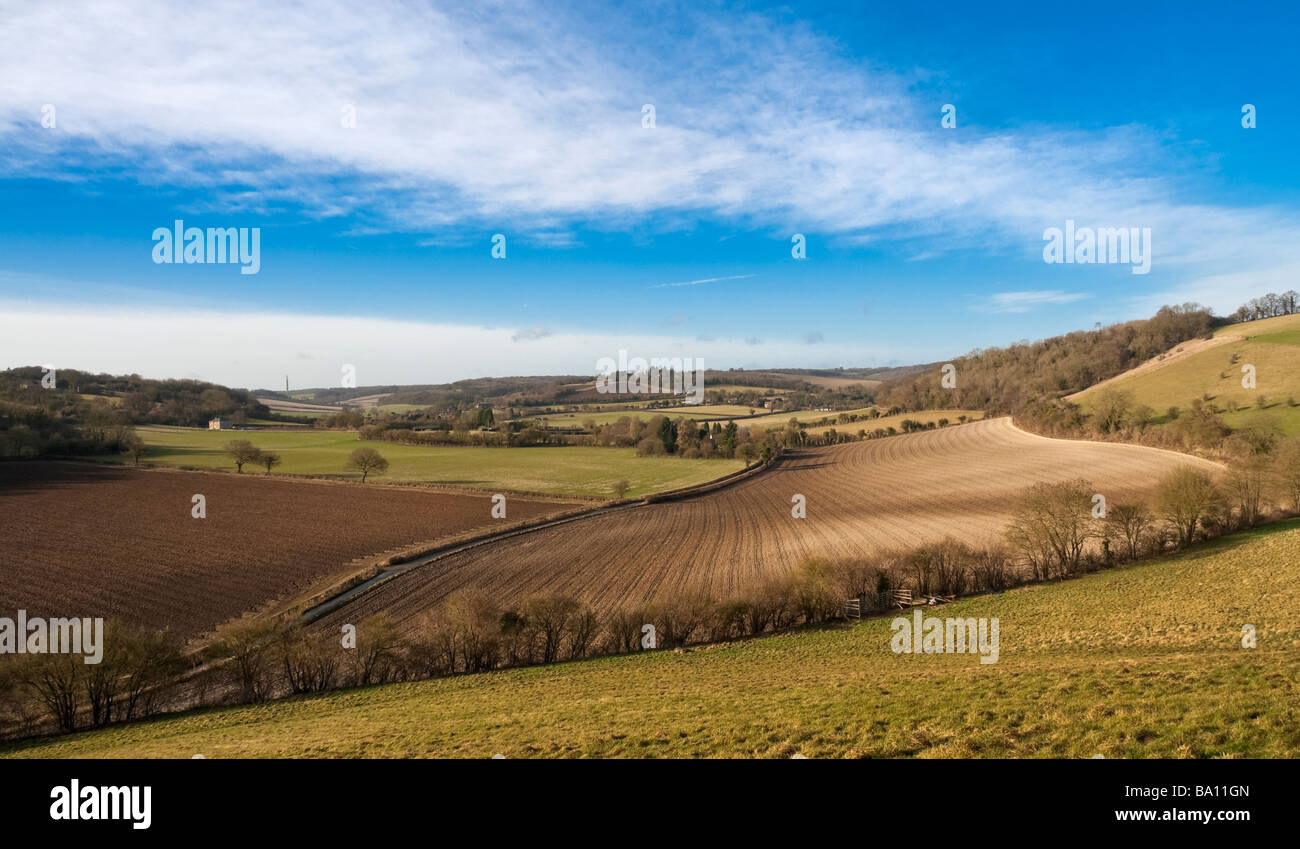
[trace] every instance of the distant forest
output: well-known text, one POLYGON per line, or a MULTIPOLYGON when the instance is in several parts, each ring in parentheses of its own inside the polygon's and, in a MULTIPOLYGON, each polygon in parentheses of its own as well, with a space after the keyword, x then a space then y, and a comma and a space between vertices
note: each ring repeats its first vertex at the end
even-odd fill
POLYGON ((114 453, 128 450, 137 439, 131 427, 137 424, 203 426, 213 416, 226 416, 237 422, 253 417, 266 418, 271 412, 248 392, 194 380, 151 380, 136 375, 116 376, 66 369, 53 372, 54 385, 47 388, 47 370, 33 365, 0 371, 0 457, 114 453))

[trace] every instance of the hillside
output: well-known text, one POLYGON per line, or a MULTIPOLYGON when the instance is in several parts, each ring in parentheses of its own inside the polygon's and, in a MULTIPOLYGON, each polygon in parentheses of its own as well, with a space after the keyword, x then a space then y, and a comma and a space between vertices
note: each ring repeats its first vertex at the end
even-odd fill
POLYGON ((961 757, 1297 757, 1300 753, 1295 707, 1300 696, 1300 519, 1227 538, 1145 564, 965 600, 941 609, 942 616, 999 617, 1000 660, 984 666, 972 655, 912 655, 891 653, 889 618, 676 653, 657 652, 346 691, 256 706, 214 709, 0 749, 6 757, 481 757, 580 756, 961 757), (1257 626, 1258 648, 1241 647, 1242 624, 1257 626))
POLYGON ((1182 464, 1217 472, 1218 465, 1189 456, 1138 446, 1049 439, 1021 431, 1004 418, 897 436, 792 452, 770 469, 727 488, 687 500, 647 505, 541 530, 447 556, 384 583, 321 620, 327 630, 381 611, 405 627, 418 627, 420 615, 456 591, 474 586, 504 605, 538 592, 568 594, 604 611, 697 587, 723 599, 794 569, 804 557, 852 558, 892 548, 905 548, 950 537, 978 546, 999 540, 1023 489, 1037 482, 1085 478, 1114 501, 1148 497, 1157 479, 1182 464), (793 495, 806 496, 807 518, 791 517, 793 495))
POLYGON ((1225 423, 1235 429, 1274 423, 1288 434, 1300 433, 1300 374, 1300 315, 1288 315, 1220 327, 1212 338, 1195 340, 1177 345, 1173 349, 1111 379, 1069 397, 1089 412, 1102 390, 1115 389, 1130 393, 1136 403, 1149 405, 1157 416, 1165 416, 1172 405, 1187 411, 1196 399, 1218 410, 1225 423), (1242 387, 1244 365, 1255 367, 1256 385, 1254 389, 1242 387))

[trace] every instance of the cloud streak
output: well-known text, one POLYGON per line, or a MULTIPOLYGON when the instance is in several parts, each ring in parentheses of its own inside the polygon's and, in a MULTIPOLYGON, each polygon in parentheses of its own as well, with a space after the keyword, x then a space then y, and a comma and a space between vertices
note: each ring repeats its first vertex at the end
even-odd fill
POLYGON ((1086 299, 1091 296, 1084 293, 1065 292, 1060 290, 1039 290, 1037 291, 1018 291, 995 293, 982 303, 975 305, 976 310, 988 313, 1026 313, 1037 307, 1073 303, 1086 299))
POLYGON ((719 277, 706 278, 687 281, 656 284, 648 288, 661 288, 676 287, 693 286, 717 282, 746 279, 758 276, 754 274, 744 274, 719 277))
POLYGON ((856 244, 904 243, 909 255, 935 257, 973 247, 1037 254, 1043 229, 1069 218, 1102 226, 1152 227, 1159 266, 1191 264, 1208 274, 1278 266, 1296 259, 1300 228, 1294 210, 1187 204, 1187 165, 1159 134, 1136 126, 1086 131, 1040 128, 1009 132, 939 129, 938 115, 912 78, 851 63, 823 36, 753 13, 672 9, 680 26, 694 37, 646 44, 642 30, 565 6, 327 2, 278 8, 234 0, 210 7, 202 27, 174 26, 193 12, 188 4, 17 2, 7 7, 7 47, 0 62, 0 174, 84 176, 100 168, 127 169, 142 183, 207 188, 219 208, 296 209, 315 217, 353 216, 353 228, 440 234, 472 226, 510 227, 562 246, 574 228, 626 229, 648 222, 707 220, 777 232, 819 232, 856 244), (41 129, 38 109, 46 101, 59 107, 57 130, 41 129), (641 127, 641 104, 656 104, 656 127, 641 127), (342 109, 355 107, 356 128, 342 127, 342 109))

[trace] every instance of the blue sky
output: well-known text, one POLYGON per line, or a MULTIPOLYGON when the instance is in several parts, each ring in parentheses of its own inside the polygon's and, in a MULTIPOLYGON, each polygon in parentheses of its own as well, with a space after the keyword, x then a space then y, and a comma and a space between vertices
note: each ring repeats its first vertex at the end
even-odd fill
POLYGON ((134 9, 134 4, 5 4, 0 21, 0 259, 0 367, 35 364, 209 379, 244 386, 335 384, 341 363, 355 364, 361 384, 440 381, 487 374, 589 373, 600 356, 702 356, 710 367, 877 365, 945 359, 971 349, 1147 315, 1162 303, 1198 300, 1226 313, 1251 296, 1295 286, 1300 263, 1300 158, 1294 155, 1297 10, 1282 4, 1232 6, 1091 4, 1072 12, 1030 4, 372 4, 299 6, 230 3, 134 9), (193 227, 261 227, 261 271, 243 276, 236 265, 155 265, 151 232, 180 218, 193 227), (1151 228, 1151 273, 1135 276, 1128 265, 1050 265, 1042 262, 1043 231, 1072 219, 1084 226, 1151 228), (790 256, 793 233, 807 237, 807 259, 790 256), (490 257, 494 233, 506 235, 506 259, 490 257), (1257 128, 1240 126, 1244 103, 1257 107, 1257 128), (939 126, 944 103, 956 106, 956 128, 939 126), (655 105, 655 127, 642 127, 642 105, 655 105), (343 106, 355 107, 356 128, 342 127, 343 106), (55 127, 41 126, 44 105, 55 106, 55 127))

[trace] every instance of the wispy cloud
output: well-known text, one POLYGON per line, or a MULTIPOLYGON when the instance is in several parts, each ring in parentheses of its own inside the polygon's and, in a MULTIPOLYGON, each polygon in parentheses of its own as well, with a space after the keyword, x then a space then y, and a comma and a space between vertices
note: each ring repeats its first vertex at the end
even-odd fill
POLYGON ((552 335, 552 331, 543 325, 531 328, 522 328, 515 331, 511 337, 511 342, 534 341, 544 339, 552 335))
POLYGON ((744 279, 752 278, 758 275, 754 274, 738 275, 706 278, 688 281, 664 283, 654 285, 648 288, 682 287, 685 286, 692 286, 717 282, 744 279))
MULTIPOLYGON (((84 2, 6 4, 6 49, 0 52, 0 174, 84 177, 100 168, 133 175, 144 184, 203 187, 216 203, 247 209, 299 209, 318 217, 350 216, 350 227, 411 231, 436 240, 440 231, 474 227, 533 234, 543 244, 566 245, 579 227, 620 228, 647 221, 707 219, 784 232, 788 224, 855 243, 892 243, 916 259, 970 247, 1037 255, 1043 229, 1070 218, 1102 225, 1152 227, 1157 263, 1197 263, 1204 274, 1276 267, 1297 259, 1300 218, 1293 209, 1187 203, 1197 168, 1161 131, 1134 126, 1094 130, 1023 127, 1014 132, 943 131, 922 79, 853 62, 827 37, 761 14, 681 5, 670 10, 684 38, 645 43, 642 30, 584 7, 400 2, 284 4, 231 0, 211 9, 201 28, 174 26, 193 17, 192 5, 84 2), (40 103, 59 108, 57 130, 40 128, 40 103), (641 105, 650 100, 658 107, 655 128, 641 127, 641 105), (356 128, 342 127, 342 109, 355 107, 356 128)), ((720 278, 663 285, 700 285, 720 278)))
POLYGON ((1057 290, 1039 290, 1037 291, 1018 291, 995 293, 973 307, 977 310, 988 313, 1025 313, 1041 306, 1073 303, 1091 297, 1084 293, 1074 293, 1057 290))

